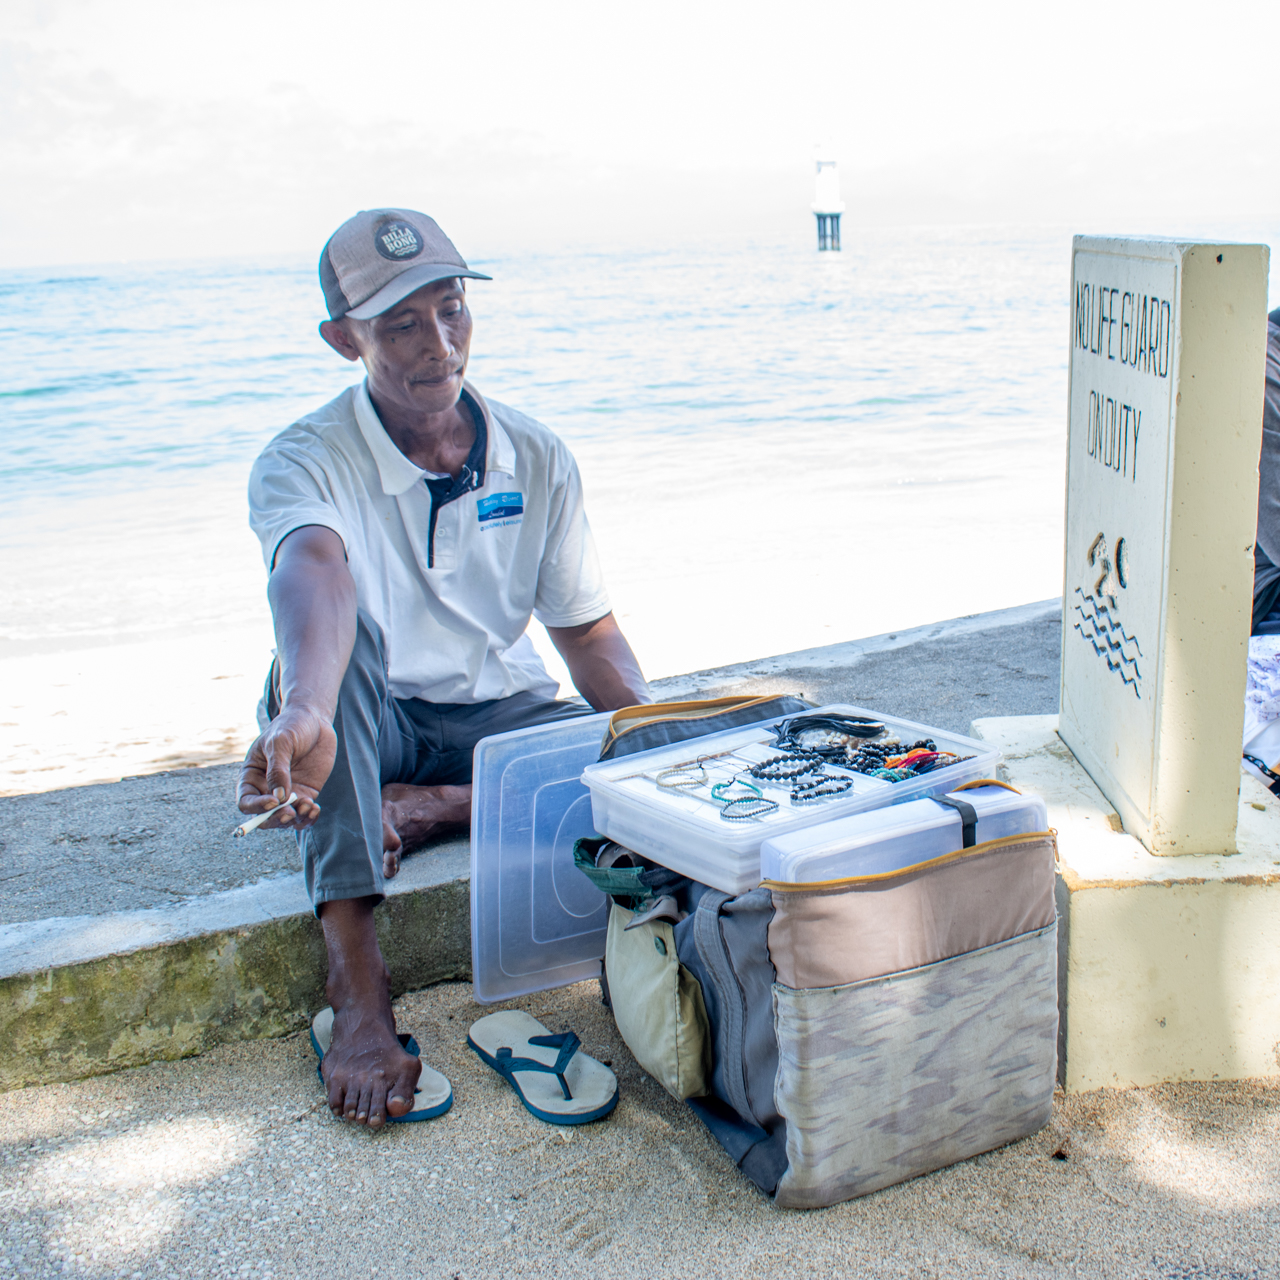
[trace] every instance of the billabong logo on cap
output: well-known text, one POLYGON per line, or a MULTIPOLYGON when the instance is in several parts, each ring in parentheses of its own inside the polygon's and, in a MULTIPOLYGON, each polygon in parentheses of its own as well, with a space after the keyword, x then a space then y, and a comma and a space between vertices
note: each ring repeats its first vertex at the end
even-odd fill
POLYGON ((394 261, 398 261, 414 257, 422 251, 423 247, 422 239, 416 230, 405 221, 393 221, 381 225, 375 232, 374 241, 378 253, 385 258, 394 261))

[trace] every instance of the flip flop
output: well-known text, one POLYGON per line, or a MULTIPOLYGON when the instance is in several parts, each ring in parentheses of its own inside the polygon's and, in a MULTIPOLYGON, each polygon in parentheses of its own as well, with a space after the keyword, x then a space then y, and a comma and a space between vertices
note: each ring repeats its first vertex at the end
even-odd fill
MULTIPOLYGON (((454 1102, 450 1083, 443 1075, 424 1063, 421 1070, 411 1110, 400 1116, 386 1115, 386 1123, 405 1123, 433 1119, 447 1112, 454 1102)), ((317 1072, 323 1086, 322 1060, 331 1043, 334 1013, 331 1007, 326 1007, 319 1012, 312 1021, 310 1032, 311 1044, 318 1057, 317 1072)), ((408 1053, 416 1057, 420 1056, 420 1049, 413 1036, 402 1034, 397 1037, 408 1053)))
POLYGON ((546 1028, 526 1012, 511 1010, 485 1016, 472 1025, 466 1041, 482 1060, 506 1079, 528 1111, 541 1120, 562 1125, 587 1123, 607 1116, 616 1106, 620 1095, 615 1074, 604 1064, 580 1051, 581 1040, 572 1031, 549 1035, 546 1028))

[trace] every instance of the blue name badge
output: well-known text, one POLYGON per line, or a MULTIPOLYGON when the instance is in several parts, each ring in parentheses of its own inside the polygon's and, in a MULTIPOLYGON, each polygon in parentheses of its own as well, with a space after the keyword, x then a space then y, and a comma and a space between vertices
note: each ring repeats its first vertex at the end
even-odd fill
POLYGON ((492 495, 478 500, 478 518, 481 523, 521 515, 523 511, 523 494, 518 492, 507 492, 492 495))

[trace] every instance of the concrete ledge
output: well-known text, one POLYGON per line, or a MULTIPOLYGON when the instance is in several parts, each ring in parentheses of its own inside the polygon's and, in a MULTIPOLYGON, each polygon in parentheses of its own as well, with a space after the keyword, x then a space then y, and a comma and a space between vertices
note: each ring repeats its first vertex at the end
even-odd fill
MULTIPOLYGON (((275 877, 178 907, 38 921, 7 928, 0 953, 0 1089, 79 1078, 150 1061, 188 1056, 227 1041, 285 1034, 306 1025, 309 1013, 324 1004, 325 952, 319 926, 310 909, 300 874, 275 877)), ((470 977, 469 842, 463 837, 408 858, 377 914, 379 938, 396 994, 443 980, 470 977)))
POLYGON ((1035 716, 975 720, 974 734, 1000 748, 1005 757, 1004 774, 1014 786, 1043 795, 1058 836, 1060 939, 1060 1080, 1069 1092, 1190 1080, 1234 1079, 1280 1076, 1280 802, 1253 778, 1241 774, 1237 854, 1157 857, 1123 830, 1120 819, 1056 732, 1057 716, 1035 716))

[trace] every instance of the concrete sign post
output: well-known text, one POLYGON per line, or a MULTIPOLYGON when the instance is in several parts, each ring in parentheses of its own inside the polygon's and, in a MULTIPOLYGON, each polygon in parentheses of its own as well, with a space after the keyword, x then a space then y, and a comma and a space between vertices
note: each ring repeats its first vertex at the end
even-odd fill
POLYGON ((1043 797, 1059 849, 1059 1078, 1068 1092, 1162 1082, 1276 1076, 1280 1059, 1280 800, 1240 768, 1263 397, 1268 256, 1266 247, 1077 237, 1073 252, 1061 715, 977 719, 971 732, 1001 750, 1008 782, 1043 797))
POLYGON ((1156 855, 1235 852, 1246 656, 1250 620, 1265 347, 1268 254, 1267 247, 1077 237, 1074 241, 1060 735, 1115 809, 1127 830, 1156 855))

